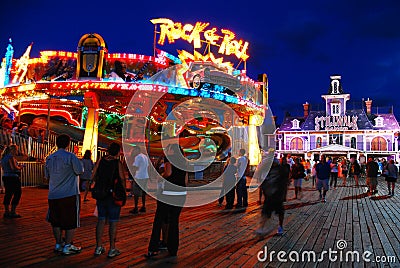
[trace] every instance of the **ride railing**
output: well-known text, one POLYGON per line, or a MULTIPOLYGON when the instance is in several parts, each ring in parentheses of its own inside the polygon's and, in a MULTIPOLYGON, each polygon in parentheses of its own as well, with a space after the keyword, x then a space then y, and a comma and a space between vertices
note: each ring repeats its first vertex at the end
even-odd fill
MULTIPOLYGON (((33 159, 39 161, 44 161, 48 155, 57 150, 55 142, 57 136, 54 132, 49 134, 49 139, 44 141, 45 142, 40 142, 36 139, 31 137, 27 137, 19 133, 13 135, 11 130, 5 129, 0 129, 0 143, 3 148, 11 144, 16 144, 19 149, 19 153, 23 160, 29 160, 33 159)), ((72 140, 67 150, 71 152, 76 152, 80 145, 80 142, 72 140)))
POLYGON ((46 185, 47 183, 45 177, 44 165, 43 162, 33 161, 35 162, 27 161, 21 161, 23 162, 18 162, 20 163, 25 165, 25 166, 21 171, 21 176, 20 176, 22 187, 33 187, 37 186, 46 185))

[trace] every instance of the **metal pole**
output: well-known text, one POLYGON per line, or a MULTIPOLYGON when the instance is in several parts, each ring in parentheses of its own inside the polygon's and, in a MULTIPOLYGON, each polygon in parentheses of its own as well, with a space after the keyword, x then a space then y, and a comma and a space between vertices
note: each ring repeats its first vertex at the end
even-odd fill
POLYGON ((48 143, 49 140, 49 132, 50 116, 50 110, 51 98, 49 94, 48 97, 48 109, 47 124, 46 139, 48 143))

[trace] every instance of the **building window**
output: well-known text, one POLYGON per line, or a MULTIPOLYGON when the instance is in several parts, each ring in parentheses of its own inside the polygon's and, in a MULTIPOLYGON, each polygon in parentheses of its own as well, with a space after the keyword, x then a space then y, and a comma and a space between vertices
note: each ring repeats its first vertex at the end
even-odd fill
POLYGON ((387 151, 387 142, 385 138, 381 137, 376 137, 372 139, 371 144, 371 150, 374 151, 387 151))
POLYGON ((297 137, 291 140, 290 146, 290 150, 303 150, 303 140, 301 138, 297 137))
POLYGON ((383 118, 379 116, 380 117, 378 117, 374 119, 375 121, 375 127, 382 127, 384 126, 383 123, 384 118, 383 120, 383 118))
POLYGON ((299 129, 300 128, 299 125, 300 121, 296 119, 292 120, 292 129, 299 129))
POLYGON ((333 80, 331 83, 332 88, 331 89, 331 94, 340 94, 339 87, 339 81, 337 80, 333 80))
POLYGON ((321 137, 317 137, 316 146, 316 148, 318 148, 322 147, 322 138, 321 137))
POLYGON ((356 149, 357 147, 356 137, 351 137, 350 143, 350 147, 356 149))
POLYGON ((331 115, 334 116, 340 116, 340 103, 331 103, 331 115))
POLYGON ((343 134, 330 134, 329 137, 329 144, 338 144, 342 145, 343 143, 343 134))

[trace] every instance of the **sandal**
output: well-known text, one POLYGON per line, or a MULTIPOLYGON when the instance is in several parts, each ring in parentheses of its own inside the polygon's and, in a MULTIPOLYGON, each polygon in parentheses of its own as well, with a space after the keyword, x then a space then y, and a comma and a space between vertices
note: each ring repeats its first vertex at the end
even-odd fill
POLYGON ((148 251, 148 253, 143 255, 147 258, 151 258, 157 256, 158 256, 158 252, 154 251, 148 251))

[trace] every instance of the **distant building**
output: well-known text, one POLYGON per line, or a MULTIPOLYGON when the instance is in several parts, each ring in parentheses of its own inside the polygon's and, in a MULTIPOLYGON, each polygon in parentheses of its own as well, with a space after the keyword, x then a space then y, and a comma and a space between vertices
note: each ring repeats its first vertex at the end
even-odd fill
POLYGON ((359 159, 364 160, 369 156, 378 157, 385 157, 397 160, 399 159, 399 151, 398 138, 400 130, 399 124, 393 113, 393 109, 388 109, 387 113, 382 113, 383 109, 377 110, 377 113, 372 113, 372 101, 368 98, 365 102, 365 108, 349 110, 346 104, 350 98, 350 94, 346 94, 343 90, 341 83, 341 75, 330 76, 330 86, 328 94, 322 95, 322 97, 325 101, 325 111, 312 111, 308 103, 303 104, 304 112, 303 116, 296 117, 288 115, 284 118, 283 122, 276 132, 277 152, 283 154, 289 154, 301 156, 307 159, 317 159, 320 154, 342 156, 350 157, 355 156, 359 159))

